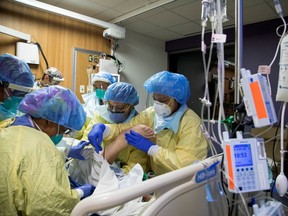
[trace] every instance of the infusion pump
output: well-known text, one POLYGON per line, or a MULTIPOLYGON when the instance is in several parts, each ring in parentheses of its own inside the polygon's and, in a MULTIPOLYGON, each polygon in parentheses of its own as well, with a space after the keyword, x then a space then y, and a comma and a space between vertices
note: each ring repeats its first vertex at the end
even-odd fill
POLYGON ((229 192, 240 193, 265 190, 270 189, 268 167, 266 156, 264 141, 263 139, 253 138, 243 139, 241 132, 237 132, 237 139, 229 139, 228 135, 224 133, 224 143, 222 144, 224 152, 224 159, 225 171, 227 179, 228 184, 228 188, 229 192))

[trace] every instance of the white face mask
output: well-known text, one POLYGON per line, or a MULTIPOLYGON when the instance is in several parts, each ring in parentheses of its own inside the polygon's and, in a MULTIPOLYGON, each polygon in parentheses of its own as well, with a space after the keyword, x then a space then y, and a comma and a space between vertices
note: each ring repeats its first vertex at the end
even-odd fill
POLYGON ((166 117, 170 115, 171 113, 171 109, 167 104, 156 101, 154 101, 154 106, 155 114, 156 112, 157 116, 162 117, 166 117))

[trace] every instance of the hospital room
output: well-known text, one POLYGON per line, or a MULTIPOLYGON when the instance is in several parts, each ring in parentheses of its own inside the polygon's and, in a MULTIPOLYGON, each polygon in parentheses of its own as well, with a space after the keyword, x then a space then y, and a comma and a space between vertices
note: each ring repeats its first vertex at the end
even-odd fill
POLYGON ((288 0, 75 0, 0 0, 0 159, 0 215, 119 216, 170 216, 174 215, 213 216, 288 216, 288 112, 286 106, 288 99, 288 0))

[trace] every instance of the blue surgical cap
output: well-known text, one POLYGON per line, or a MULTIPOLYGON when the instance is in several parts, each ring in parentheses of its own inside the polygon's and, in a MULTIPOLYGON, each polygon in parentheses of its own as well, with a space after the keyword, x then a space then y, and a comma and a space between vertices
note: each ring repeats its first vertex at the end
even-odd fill
POLYGON ((144 87, 148 93, 157 93, 165 95, 174 98, 178 103, 183 104, 187 103, 190 97, 190 87, 189 82, 185 76, 181 74, 169 72, 167 71, 161 71, 163 72, 159 72, 152 76, 144 83, 144 87))
POLYGON ((110 100, 123 103, 130 104, 134 106, 138 104, 139 102, 139 97, 136 90, 133 85, 123 82, 119 82, 109 85, 106 91, 104 96, 104 100, 110 100))
POLYGON ((68 128, 76 130, 80 130, 84 124, 86 120, 86 114, 80 102, 72 91, 61 86, 53 85, 54 86, 44 87, 39 89, 26 95, 22 100, 18 106, 18 110, 21 112, 26 113, 36 118, 40 118, 48 120, 68 128))
POLYGON ((99 73, 95 74, 92 80, 92 84, 97 81, 101 81, 106 82, 110 84, 112 84, 116 82, 115 76, 114 78, 111 73, 105 72, 100 72, 102 71, 98 72, 99 73))
POLYGON ((0 56, 0 81, 2 82, 6 82, 19 85, 22 86, 29 87, 33 87, 34 85, 34 80, 33 75, 30 68, 27 63, 26 63, 17 57, 13 55, 6 53, 1 55, 0 56))

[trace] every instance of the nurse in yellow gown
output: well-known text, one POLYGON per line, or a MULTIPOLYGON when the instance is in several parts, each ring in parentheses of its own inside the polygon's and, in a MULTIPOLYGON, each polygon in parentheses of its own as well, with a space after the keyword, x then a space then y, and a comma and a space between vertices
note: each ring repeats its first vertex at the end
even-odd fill
POLYGON ((190 96, 190 87, 189 82, 186 77, 180 74, 162 71, 149 78, 144 84, 144 86, 147 92, 153 94, 154 106, 148 108, 141 112, 128 123, 115 125, 107 124, 95 124, 88 136, 90 142, 96 149, 103 136, 106 141, 114 138, 123 130, 139 124, 143 124, 154 129, 156 136, 152 141, 132 130, 124 135, 129 144, 148 154, 150 159, 151 169, 158 175, 187 166, 198 160, 202 160, 207 157, 208 143, 203 133, 202 129, 201 120, 197 114, 192 110, 188 108, 186 104, 190 96))
POLYGON ((84 185, 75 189, 71 189, 63 158, 55 146, 61 139, 64 133, 73 130, 80 130, 84 123, 86 118, 85 113, 81 104, 73 92, 65 88, 58 86, 49 86, 27 94, 17 108, 26 115, 16 118, 15 122, 9 127, 0 130, 0 153, 1 157, 0 176, 0 215, 70 215, 72 210, 79 200, 92 194, 95 187, 92 185, 84 185))

